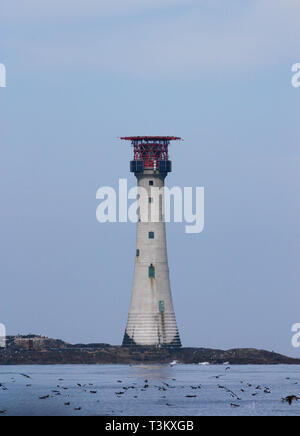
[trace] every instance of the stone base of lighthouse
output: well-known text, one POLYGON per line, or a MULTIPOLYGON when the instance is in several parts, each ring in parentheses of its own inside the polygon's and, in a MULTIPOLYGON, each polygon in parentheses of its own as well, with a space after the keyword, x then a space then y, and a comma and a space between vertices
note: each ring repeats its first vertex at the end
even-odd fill
POLYGON ((170 313, 163 316, 156 314, 151 315, 149 314, 146 320, 142 314, 136 314, 129 317, 127 327, 124 335, 123 344, 124 347, 146 347, 169 348, 181 348, 181 341, 176 324, 176 320, 174 314, 170 313))
POLYGON ((153 207, 157 207, 156 215, 158 219, 153 223, 150 218, 148 222, 139 221, 137 225, 137 239, 134 278, 131 301, 127 324, 123 342, 123 346, 132 347, 146 347, 177 348, 182 347, 176 321, 171 293, 167 252, 166 231, 163 213, 163 201, 158 201, 153 205, 153 188, 163 189, 166 173, 157 173, 152 170, 146 170, 141 173, 135 174, 138 180, 138 186, 144 188, 147 192, 147 197, 140 197, 140 209, 152 204, 153 207))

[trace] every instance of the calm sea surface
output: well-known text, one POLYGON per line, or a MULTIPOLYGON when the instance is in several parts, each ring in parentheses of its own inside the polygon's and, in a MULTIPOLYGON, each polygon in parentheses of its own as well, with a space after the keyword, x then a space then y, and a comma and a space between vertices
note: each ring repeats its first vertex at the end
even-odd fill
POLYGON ((300 366, 232 366, 228 370, 223 366, 177 365, 173 367, 166 365, 133 366, 117 365, 70 365, 58 365, 56 366, 0 366, 0 411, 7 411, 4 415, 104 415, 115 416, 128 415, 132 416, 141 415, 151 416, 200 415, 300 415, 300 401, 290 406, 286 403, 281 402, 281 398, 290 395, 300 396, 300 366))

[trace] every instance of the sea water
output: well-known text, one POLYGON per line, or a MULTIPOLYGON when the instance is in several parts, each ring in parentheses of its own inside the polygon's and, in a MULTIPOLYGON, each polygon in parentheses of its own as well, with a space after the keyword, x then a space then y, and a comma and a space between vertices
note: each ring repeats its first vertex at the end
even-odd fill
POLYGON ((200 416, 210 415, 275 416, 300 415, 300 402, 295 402, 290 406, 280 399, 289 395, 296 395, 300 397, 300 366, 229 366, 221 366, 181 365, 79 365, 21 366, 0 366, 0 412, 0 416, 64 416, 69 415, 140 416, 200 416))

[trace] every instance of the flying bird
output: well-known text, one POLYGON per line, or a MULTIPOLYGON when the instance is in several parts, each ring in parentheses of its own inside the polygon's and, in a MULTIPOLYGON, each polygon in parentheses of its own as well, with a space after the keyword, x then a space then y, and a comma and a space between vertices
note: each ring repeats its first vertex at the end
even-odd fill
POLYGON ((284 402, 286 402, 291 406, 293 402, 293 401, 297 401, 300 400, 300 398, 294 395, 290 395, 292 396, 287 396, 286 398, 282 398, 283 403, 284 402))
POLYGON ((31 378, 29 375, 25 374, 22 374, 21 372, 20 376, 22 376, 28 379, 32 379, 31 378))

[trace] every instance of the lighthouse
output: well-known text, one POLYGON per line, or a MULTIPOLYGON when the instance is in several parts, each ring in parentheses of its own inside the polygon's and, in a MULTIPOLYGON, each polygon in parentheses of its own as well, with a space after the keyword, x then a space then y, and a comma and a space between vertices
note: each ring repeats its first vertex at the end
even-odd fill
POLYGON ((164 215, 163 189, 166 176, 172 171, 172 163, 169 159, 169 145, 171 141, 178 141, 182 138, 169 136, 141 136, 136 137, 124 137, 120 139, 132 142, 134 155, 130 165, 130 171, 137 177, 138 193, 138 215, 135 262, 133 286, 128 319, 123 341, 123 347, 139 347, 176 348, 181 347, 181 342, 177 326, 171 291, 166 238, 166 229, 164 215), (158 191, 161 195, 156 195, 158 191))

